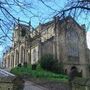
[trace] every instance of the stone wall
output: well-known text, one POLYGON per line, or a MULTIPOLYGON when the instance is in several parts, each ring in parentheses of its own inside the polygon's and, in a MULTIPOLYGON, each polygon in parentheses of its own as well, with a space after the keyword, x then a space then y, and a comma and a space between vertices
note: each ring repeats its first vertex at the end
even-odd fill
POLYGON ((45 42, 41 43, 41 55, 50 54, 54 55, 53 54, 54 51, 53 48, 54 41, 53 43, 53 38, 50 39, 45 42))
MULTIPOLYGON (((69 71, 72 66, 76 66, 79 70, 80 71, 82 71, 83 76, 86 77, 87 77, 88 71, 87 65, 89 61, 87 58, 87 52, 86 35, 85 28, 82 28, 74 19, 70 18, 71 17, 61 20, 60 21, 58 16, 56 19, 51 22, 47 22, 49 23, 39 25, 38 27, 40 27, 38 31, 40 31, 38 34, 37 29, 31 32, 27 32, 27 38, 26 36, 22 38, 21 37, 20 35, 20 40, 22 40, 23 41, 19 41, 15 42, 15 44, 12 50, 14 55, 14 66, 11 65, 11 59, 13 58, 10 58, 10 61, 8 56, 11 56, 11 51, 7 51, 9 52, 4 55, 4 60, 6 60, 6 68, 9 68, 10 65, 10 68, 17 66, 20 63, 28 62, 30 65, 32 61, 31 58, 31 57, 35 55, 31 55, 32 52, 30 51, 34 51, 31 49, 36 46, 38 47, 37 54, 38 52, 37 56, 38 60, 42 55, 47 54, 52 54, 60 61, 58 62, 63 62, 64 66, 64 68, 68 70, 69 71), (28 35, 33 34, 33 37, 32 37, 28 35), (72 46, 74 51, 70 51, 68 50, 72 50, 72 46), (16 51, 18 51, 18 55, 17 53, 16 51), (68 35, 66 34, 69 33, 68 35), (71 37, 69 36, 72 35, 71 37), (71 49, 70 47, 71 45, 71 49), (19 59, 18 57, 19 55, 19 59)), ((22 31, 18 32, 19 33, 22 31)))
POLYGON ((0 90, 13 90, 13 84, 11 83, 0 83, 0 90))

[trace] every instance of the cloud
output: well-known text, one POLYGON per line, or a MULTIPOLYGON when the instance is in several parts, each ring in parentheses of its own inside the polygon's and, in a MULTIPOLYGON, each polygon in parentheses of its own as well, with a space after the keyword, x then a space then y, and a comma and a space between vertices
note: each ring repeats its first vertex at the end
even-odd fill
POLYGON ((88 31, 86 35, 87 43, 89 50, 90 48, 90 31, 88 31))

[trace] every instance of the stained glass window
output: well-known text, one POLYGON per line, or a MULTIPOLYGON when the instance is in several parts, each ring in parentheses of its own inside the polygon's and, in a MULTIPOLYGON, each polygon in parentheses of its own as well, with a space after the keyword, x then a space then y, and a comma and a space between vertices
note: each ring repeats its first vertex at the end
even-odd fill
POLYGON ((78 35, 76 31, 71 29, 69 29, 68 31, 67 29, 66 36, 66 41, 67 45, 66 43, 68 51, 68 56, 78 56, 79 54, 79 44, 78 46, 79 40, 78 35))

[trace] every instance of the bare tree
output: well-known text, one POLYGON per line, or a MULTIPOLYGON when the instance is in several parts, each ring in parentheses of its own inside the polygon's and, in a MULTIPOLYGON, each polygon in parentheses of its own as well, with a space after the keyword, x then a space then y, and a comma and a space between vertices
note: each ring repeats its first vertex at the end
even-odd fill
MULTIPOLYGON (((12 34, 14 22, 15 23, 19 22, 18 21, 18 17, 22 16, 23 14, 24 19, 26 17, 30 19, 30 18, 35 17, 39 17, 37 15, 33 13, 31 9, 34 9, 33 5, 32 7, 33 3, 31 1, 25 0, 0 0, 0 45, 3 45, 4 47, 8 45, 10 45, 10 43, 12 40, 12 34)), ((26 21, 19 20, 20 22, 28 24, 26 21)))
POLYGON ((72 0, 74 1, 70 0, 68 1, 67 2, 64 9, 59 12, 58 14, 62 12, 64 13, 68 13, 70 15, 75 16, 73 17, 80 16, 82 14, 84 14, 86 17, 90 12, 89 13, 90 9, 90 0, 72 0))
MULTIPOLYGON (((64 17, 69 15, 73 17, 74 18, 84 21, 87 21, 84 23, 89 23, 87 24, 89 27, 90 21, 89 15, 90 13, 90 0, 65 0, 66 2, 63 8, 59 8, 57 11, 54 7, 53 9, 53 6, 47 4, 49 3, 44 0, 40 0, 44 5, 53 11, 54 11, 55 15, 56 13, 55 17, 56 16, 64 17)), ((55 0, 50 0, 50 1, 55 3, 56 7, 57 5, 58 7, 60 3, 58 4, 54 2, 57 1, 55 0)))
POLYGON ((19 20, 22 22, 27 24, 26 19, 27 18, 32 19, 30 18, 36 17, 41 21, 39 22, 43 21, 43 22, 48 19, 50 19, 54 16, 58 16, 58 15, 62 17, 69 15, 73 16, 75 18, 79 18, 79 20, 81 16, 83 17, 82 20, 84 20, 89 23, 90 23, 89 19, 88 19, 90 12, 90 0, 66 0, 65 6, 63 7, 64 8, 60 7, 60 3, 57 3, 56 0, 33 0, 33 1, 31 0, 1 0, 0 3, 0 45, 4 44, 5 46, 6 44, 7 39, 8 41, 12 41, 12 29, 11 29, 13 25, 13 24, 18 22, 18 17, 22 16, 22 17, 26 18, 24 20, 26 21, 19 20), (39 8, 43 8, 44 6, 48 8, 49 10, 47 14, 46 12, 47 16, 43 14, 42 10, 43 11, 44 11, 43 9, 38 10, 38 6, 39 8), (36 6, 34 5, 34 1, 36 1, 37 1, 38 5, 36 6), (55 7, 58 7, 58 9, 56 8, 55 7), (36 11, 37 13, 34 12, 36 11), (54 5, 54 8, 53 6, 54 5))

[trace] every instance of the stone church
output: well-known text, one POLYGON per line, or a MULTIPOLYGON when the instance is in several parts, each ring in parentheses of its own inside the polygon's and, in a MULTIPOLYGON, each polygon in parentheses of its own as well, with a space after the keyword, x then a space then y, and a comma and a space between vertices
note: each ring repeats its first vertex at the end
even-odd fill
POLYGON ((83 77, 87 77, 88 73, 88 65, 89 61, 87 57, 88 57, 87 51, 86 34, 85 25, 80 26, 74 19, 70 16, 67 17, 62 19, 58 16, 53 19, 53 20, 43 24, 39 24, 36 28, 33 28, 30 24, 28 25, 23 24, 19 23, 14 26, 13 33, 13 42, 12 47, 3 54, 3 66, 10 69, 16 66, 21 63, 22 65, 25 61, 26 62, 29 64, 39 63, 38 62, 38 61, 42 55, 48 54, 52 54, 55 58, 57 58, 59 62, 63 62, 64 66, 64 70, 68 72, 73 66, 77 67, 80 72, 82 72, 83 77))

